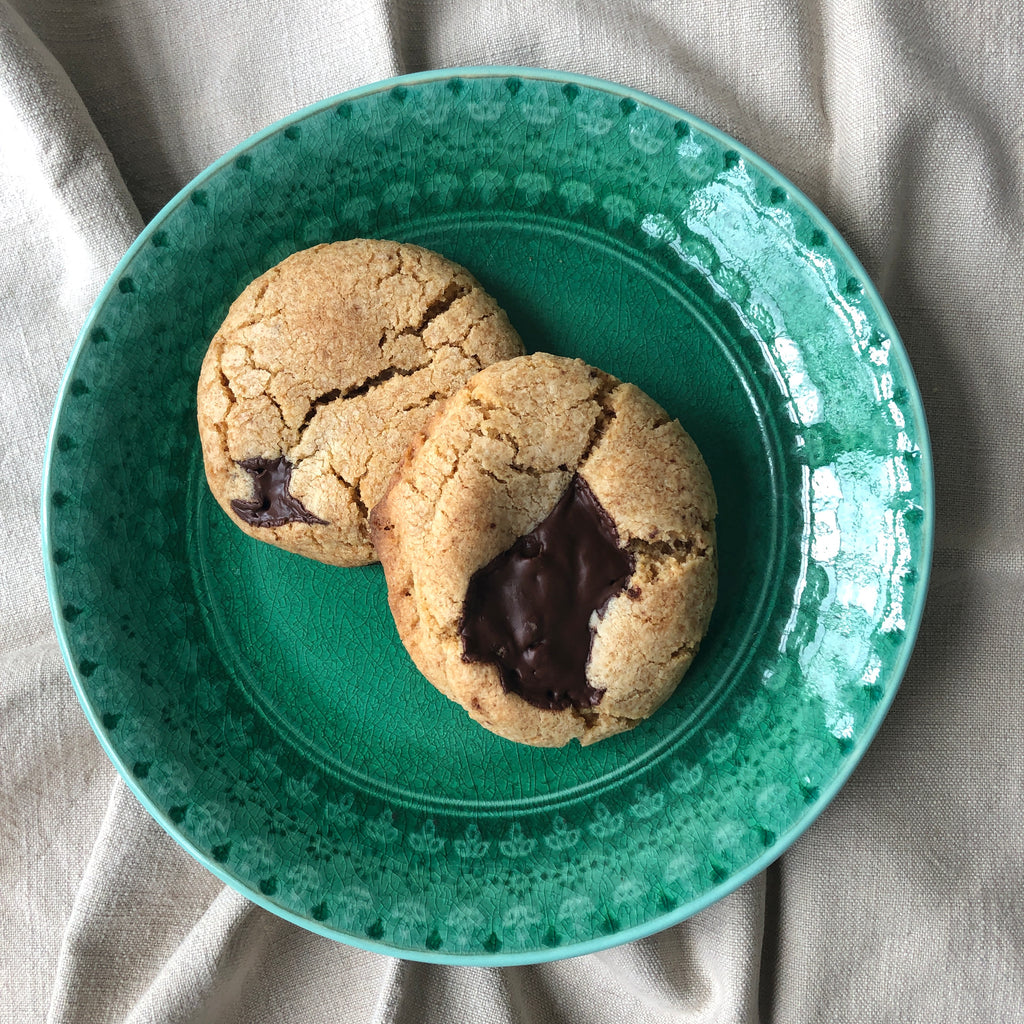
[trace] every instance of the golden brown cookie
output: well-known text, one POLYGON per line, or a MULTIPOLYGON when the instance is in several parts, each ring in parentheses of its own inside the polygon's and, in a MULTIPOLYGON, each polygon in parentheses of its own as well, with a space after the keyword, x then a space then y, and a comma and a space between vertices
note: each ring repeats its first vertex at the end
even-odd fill
POLYGON ((351 566, 376 561, 367 525, 367 510, 380 498, 408 443, 430 415, 434 404, 458 389, 482 367, 522 353, 522 343, 502 310, 465 269, 422 247, 387 241, 356 239, 315 247, 292 255, 252 282, 232 305, 205 356, 198 385, 198 422, 208 482, 217 501, 244 532, 287 549, 332 564, 351 566))
POLYGON ((372 535, 387 578, 389 601, 402 640, 424 676, 486 728, 509 739, 537 746, 560 746, 577 737, 584 745, 636 726, 667 699, 692 661, 709 622, 717 588, 716 501, 708 469, 690 436, 645 393, 579 361, 535 353, 486 368, 444 404, 410 446, 385 495, 371 513, 372 535))

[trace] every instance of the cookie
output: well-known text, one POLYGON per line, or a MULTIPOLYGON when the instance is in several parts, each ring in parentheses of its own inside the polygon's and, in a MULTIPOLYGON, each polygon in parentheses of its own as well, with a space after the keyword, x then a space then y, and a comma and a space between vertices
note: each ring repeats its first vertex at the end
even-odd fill
POLYGON ((198 385, 198 421, 208 484, 225 513, 247 534, 327 563, 350 566, 376 561, 368 530, 368 510, 379 500, 408 443, 430 415, 435 402, 457 390, 481 368, 523 352, 521 340, 498 305, 465 269, 424 248, 388 241, 357 239, 318 246, 292 255, 251 283, 231 306, 204 359, 198 385))
POLYGON ((537 746, 561 746, 575 738, 585 745, 623 731, 646 719, 671 695, 692 660, 709 623, 717 587, 716 500, 709 472, 690 435, 645 393, 579 361, 538 353, 487 367, 447 401, 414 440, 370 519, 372 536, 387 578, 389 603, 402 640, 422 674, 484 727, 510 740, 537 746))

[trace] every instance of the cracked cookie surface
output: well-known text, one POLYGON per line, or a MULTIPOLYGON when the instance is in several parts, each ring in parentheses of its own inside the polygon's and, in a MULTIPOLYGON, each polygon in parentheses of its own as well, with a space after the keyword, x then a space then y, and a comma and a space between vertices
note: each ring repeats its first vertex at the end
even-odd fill
POLYGON ((411 443, 384 497, 371 513, 372 535, 387 578, 389 603, 404 644, 423 675, 481 725, 508 739, 537 746, 561 746, 575 738, 585 745, 631 728, 651 715, 670 696, 693 659, 709 621, 717 590, 716 501, 710 474, 692 438, 645 393, 579 361, 537 353, 486 368, 446 402, 411 443), (596 501, 628 563, 628 572, 607 601, 590 615, 585 688, 598 699, 572 702, 556 692, 543 708, 507 688, 508 668, 467 654, 467 592, 511 550, 528 559, 538 545, 532 538, 580 480, 596 501))
POLYGON ((466 270, 428 249, 387 241, 356 239, 313 247, 294 254, 252 282, 234 302, 205 355, 198 386, 198 422, 208 482, 222 509, 249 535, 324 562, 351 567, 376 561, 367 523, 368 510, 379 500, 409 441, 422 427, 436 403, 454 392, 483 367, 523 353, 522 343, 503 311, 466 270))

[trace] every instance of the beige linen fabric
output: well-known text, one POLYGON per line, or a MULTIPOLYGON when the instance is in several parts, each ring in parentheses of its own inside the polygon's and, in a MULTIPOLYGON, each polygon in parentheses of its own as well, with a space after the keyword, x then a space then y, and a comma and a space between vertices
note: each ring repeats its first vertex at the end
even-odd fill
POLYGON ((586 0, 302 0, 276 5, 209 0, 0 0, 0 423, 0 566, 0 1020, 72 1022, 565 1021, 622 1022, 1007 1021, 1024 1019, 1024 753, 1024 483, 1024 6, 999 0, 912 4, 889 0, 707 0, 591 3, 586 0), (677 103, 738 137, 794 179, 843 231, 892 309, 922 386, 935 446, 939 512, 932 589, 917 649, 894 707, 868 755, 826 813, 769 872, 687 923, 631 946, 561 963, 509 970, 440 968, 377 957, 315 937, 249 904, 185 857, 116 780, 76 703, 58 652, 45 600, 38 536, 38 492, 47 420, 70 346, 94 295, 143 222, 209 161, 268 122, 308 102, 387 76, 429 67, 486 63, 535 64, 608 77, 677 103))

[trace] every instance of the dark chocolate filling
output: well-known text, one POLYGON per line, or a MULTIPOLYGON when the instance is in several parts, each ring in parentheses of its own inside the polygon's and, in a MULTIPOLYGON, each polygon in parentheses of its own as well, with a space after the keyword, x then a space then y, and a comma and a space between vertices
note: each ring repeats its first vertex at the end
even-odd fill
POLYGON ((551 514, 533 530, 472 575, 467 591, 460 628, 464 661, 496 663, 504 689, 543 709, 587 708, 597 706, 605 692, 591 687, 585 676, 593 639, 590 620, 593 613, 602 614, 612 597, 623 590, 636 565, 632 554, 619 546, 616 526, 584 480, 576 474, 551 514))
POLYGON ((236 463, 253 477, 256 498, 248 501, 237 499, 231 501, 231 508, 243 521, 252 526, 275 528, 294 522, 325 525, 325 521, 317 517, 307 510, 299 500, 290 494, 289 487, 292 471, 292 465, 283 456, 272 460, 259 457, 244 460, 236 463))

